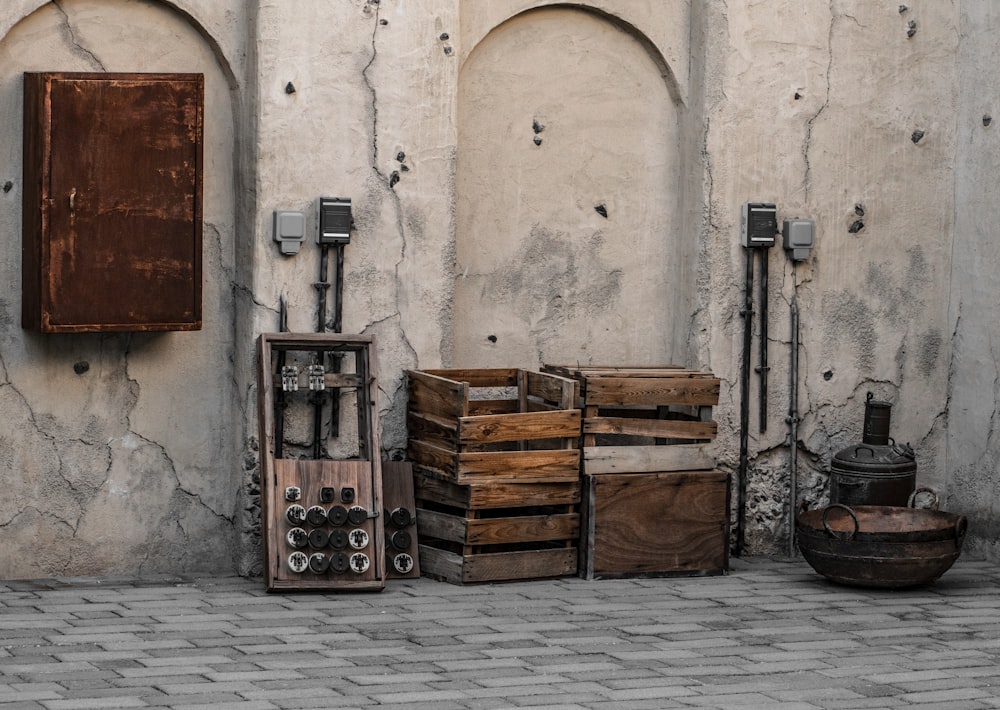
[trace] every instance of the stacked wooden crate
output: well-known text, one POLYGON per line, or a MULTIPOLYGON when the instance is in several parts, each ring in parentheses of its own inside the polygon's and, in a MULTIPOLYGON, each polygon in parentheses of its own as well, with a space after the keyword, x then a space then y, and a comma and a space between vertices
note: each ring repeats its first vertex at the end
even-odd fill
POLYGON ((563 576, 577 574, 580 524, 580 451, 581 413, 578 407, 578 385, 575 379, 517 369, 408 371, 408 458, 413 464, 421 573, 454 583, 469 583, 563 576))
POLYGON ((716 436, 716 425, 711 419, 711 407, 718 402, 720 382, 713 374, 670 366, 637 368, 544 366, 543 371, 576 379, 580 386, 580 405, 583 411, 583 481, 580 574, 586 578, 707 574, 722 574, 728 571, 730 475, 716 470, 710 442, 716 436))

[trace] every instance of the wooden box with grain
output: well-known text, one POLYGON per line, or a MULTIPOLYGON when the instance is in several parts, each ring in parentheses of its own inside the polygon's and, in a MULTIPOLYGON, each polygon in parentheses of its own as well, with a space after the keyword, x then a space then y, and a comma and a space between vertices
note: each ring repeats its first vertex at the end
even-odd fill
POLYGON ((408 457, 413 463, 421 573, 453 583, 505 581, 575 575, 578 570, 581 417, 577 382, 570 378, 515 369, 409 371, 408 457))
POLYGON ((578 571, 578 541, 580 533, 580 516, 578 510, 581 494, 580 478, 569 481, 522 481, 512 480, 459 484, 431 474, 417 472, 414 477, 421 571, 427 576, 457 584, 532 579, 576 575, 578 571))
POLYGON ((658 472, 713 469, 715 463, 710 441, 716 436, 717 425, 711 419, 711 407, 717 404, 721 382, 711 373, 671 366, 653 367, 614 367, 596 366, 576 367, 545 365, 543 371, 576 379, 580 386, 580 406, 582 410, 583 458, 581 471, 585 474, 658 472))
POLYGON ((498 480, 568 482, 577 480, 580 472, 580 451, 581 411, 577 408, 578 386, 574 379, 517 369, 471 369, 408 371, 408 459, 413 462, 415 470, 430 473, 457 483, 485 482, 498 480))
POLYGON ((727 573, 729 565, 729 523, 730 475, 719 471, 691 471, 687 472, 592 474, 583 476, 583 513, 580 575, 586 579, 607 578, 717 575, 727 573))

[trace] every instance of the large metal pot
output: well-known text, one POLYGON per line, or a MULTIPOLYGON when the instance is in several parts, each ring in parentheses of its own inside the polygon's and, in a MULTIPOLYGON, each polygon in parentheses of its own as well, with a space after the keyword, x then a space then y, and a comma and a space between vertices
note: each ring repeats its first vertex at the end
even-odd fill
POLYGON ((873 395, 870 391, 866 399, 864 426, 862 443, 846 447, 835 454, 831 461, 830 502, 851 505, 871 505, 904 506, 916 487, 916 466, 914 450, 907 444, 896 444, 889 435, 891 403, 874 400, 873 395))
POLYGON ((943 575, 960 555, 968 523, 964 516, 940 511, 905 507, 833 504, 822 510, 808 510, 800 513, 796 522, 797 541, 804 558, 816 572, 833 581, 844 584, 869 587, 897 588, 928 584, 943 575))

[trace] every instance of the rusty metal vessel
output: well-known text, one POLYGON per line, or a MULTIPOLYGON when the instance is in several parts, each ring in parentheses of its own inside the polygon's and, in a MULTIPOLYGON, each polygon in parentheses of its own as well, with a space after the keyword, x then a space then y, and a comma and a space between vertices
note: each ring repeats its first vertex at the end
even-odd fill
POLYGON ((797 541, 804 558, 816 572, 833 581, 847 585, 887 588, 901 588, 927 584, 937 579, 946 572, 960 555, 967 528, 965 516, 935 510, 890 506, 833 504, 823 509, 801 511, 796 521, 797 541))

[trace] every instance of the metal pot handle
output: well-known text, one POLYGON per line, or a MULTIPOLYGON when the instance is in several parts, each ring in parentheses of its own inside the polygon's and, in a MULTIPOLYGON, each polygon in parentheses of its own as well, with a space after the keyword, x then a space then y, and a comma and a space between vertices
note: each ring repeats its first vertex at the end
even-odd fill
POLYGON ((864 444, 855 446, 853 457, 858 458, 858 451, 863 449, 869 451, 869 458, 875 459, 875 450, 871 446, 864 444))
POLYGON ((956 521, 955 526, 955 535, 956 533, 955 541, 956 549, 960 549, 967 530, 967 521, 966 516, 960 515, 956 521))
POLYGON ((932 497, 932 501, 928 509, 938 511, 940 504, 940 500, 938 494, 931 488, 924 486, 916 487, 909 497, 907 507, 911 508, 915 508, 916 496, 921 493, 929 493, 932 497))
POLYGON ((859 522, 856 513, 849 507, 840 503, 830 505, 825 509, 822 517, 822 521, 825 531, 832 537, 845 540, 851 540, 859 530, 859 522), (845 536, 842 536, 832 530, 828 522, 828 514, 834 508, 839 508, 845 510, 851 517, 854 523, 854 530, 845 536))

